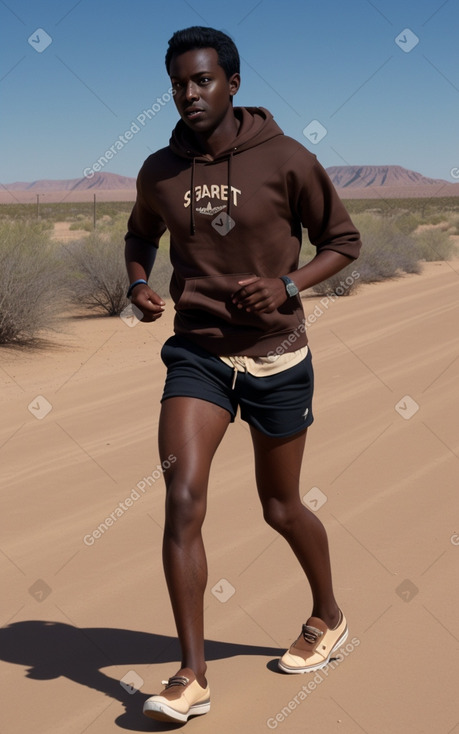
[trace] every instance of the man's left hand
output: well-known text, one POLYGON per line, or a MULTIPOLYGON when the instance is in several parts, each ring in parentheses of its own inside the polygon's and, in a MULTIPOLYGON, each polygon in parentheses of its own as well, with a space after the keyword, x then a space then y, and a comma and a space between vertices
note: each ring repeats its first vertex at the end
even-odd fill
POLYGON ((284 282, 279 278, 263 278, 256 276, 237 282, 242 287, 232 295, 232 302, 240 309, 244 309, 248 312, 263 313, 272 313, 284 303, 288 297, 286 291, 284 282))

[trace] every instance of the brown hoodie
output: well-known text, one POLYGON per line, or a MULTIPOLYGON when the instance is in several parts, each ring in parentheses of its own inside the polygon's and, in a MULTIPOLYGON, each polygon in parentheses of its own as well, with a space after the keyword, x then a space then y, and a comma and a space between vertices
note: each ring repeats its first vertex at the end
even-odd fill
POLYGON ((284 135, 265 108, 235 108, 234 112, 241 123, 237 136, 230 145, 212 158, 193 149, 193 135, 182 121, 177 124, 168 146, 151 155, 142 166, 137 181, 137 199, 129 219, 126 240, 133 239, 155 247, 167 227, 170 232, 170 257, 174 270, 169 289, 176 308, 174 330, 216 355, 235 355, 262 356, 274 352, 282 342, 283 351, 298 349, 307 343, 302 305, 299 297, 291 298, 272 314, 247 313, 232 304, 231 294, 239 289, 238 280, 251 275, 274 278, 297 270, 303 227, 307 228, 310 241, 320 251, 330 249, 356 259, 360 248, 359 234, 353 225, 327 174, 315 157, 298 142, 284 135))

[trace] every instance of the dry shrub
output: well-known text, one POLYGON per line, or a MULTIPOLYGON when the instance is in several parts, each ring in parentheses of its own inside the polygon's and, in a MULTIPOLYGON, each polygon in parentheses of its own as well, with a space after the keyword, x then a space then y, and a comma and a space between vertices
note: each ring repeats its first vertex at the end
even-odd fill
POLYGON ((432 228, 421 231, 415 235, 416 246, 421 260, 428 261, 432 261, 447 260, 457 256, 457 248, 450 236, 439 228, 432 228))
POLYGON ((413 233, 416 229, 423 221, 420 215, 408 210, 402 210, 396 214, 393 218, 393 220, 398 230, 407 235, 413 233))
POLYGON ((340 297, 347 296, 355 293, 362 281, 360 271, 358 266, 358 262, 353 262, 338 273, 330 278, 318 284, 313 288, 314 292, 320 295, 331 295, 340 297))
MULTIPOLYGON (((128 285, 124 256, 124 238, 126 231, 126 214, 121 214, 102 224, 98 229, 82 239, 63 246, 68 274, 68 290, 73 303, 84 306, 90 310, 113 316, 118 316, 128 304, 126 293, 128 285)), ((168 285, 172 271, 167 252, 159 249, 150 281, 151 286, 161 297, 168 296, 168 285)))
POLYGON ((37 341, 40 330, 54 327, 56 318, 62 307, 63 282, 61 269, 55 253, 55 248, 50 238, 50 231, 48 226, 39 222, 21 221, 5 221, 0 223, 0 344, 32 344, 37 341))
POLYGON ((91 310, 99 311, 110 316, 118 316, 128 303, 126 298, 127 280, 122 247, 120 242, 96 231, 81 239, 72 242, 62 248, 68 273, 67 282, 67 288, 71 299, 74 304, 83 306, 91 310))
POLYGON ((353 215, 353 221, 360 232, 363 245, 359 259, 345 268, 336 275, 314 287, 314 291, 320 294, 351 295, 359 285, 365 283, 377 282, 398 276, 403 273, 420 273, 419 254, 416 242, 413 238, 402 231, 397 225, 396 220, 374 214, 365 213, 353 215), (353 271, 358 271, 359 277, 353 279, 352 284, 343 290, 342 282, 346 283, 346 277, 351 281, 353 271))

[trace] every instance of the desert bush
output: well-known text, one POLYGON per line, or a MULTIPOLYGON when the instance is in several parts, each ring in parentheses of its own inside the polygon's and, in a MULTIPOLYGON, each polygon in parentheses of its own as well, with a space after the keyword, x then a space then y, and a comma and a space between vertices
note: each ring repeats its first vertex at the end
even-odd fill
POLYGON ((361 234, 363 243, 362 252, 357 264, 363 282, 376 282, 405 273, 420 273, 418 250, 414 238, 402 232, 395 221, 387 218, 360 215, 356 217, 354 221, 361 234))
POLYGON ((361 254, 357 261, 349 265, 333 277, 314 287, 315 293, 324 294, 349 295, 355 291, 360 284, 376 282, 395 277, 403 273, 418 273, 420 269, 418 248, 414 239, 403 232, 398 225, 397 219, 380 216, 375 214, 364 213, 353 215, 353 221, 360 232, 363 244, 361 254), (359 272, 358 278, 352 276, 353 271, 359 272), (347 287, 343 288, 342 281, 347 287))
MULTIPOLYGON (((382 281, 389 278, 397 277, 405 273, 420 273, 422 260, 446 260, 458 255, 458 249, 450 236, 459 226, 459 218, 457 214, 450 213, 446 227, 435 226, 417 233, 416 229, 422 220, 419 213, 414 213, 407 210, 401 210, 389 215, 373 212, 356 213, 352 215, 353 221, 360 232, 363 245, 359 259, 342 270, 334 276, 313 287, 313 291, 321 295, 350 295, 362 284, 382 281), (355 271, 359 273, 358 279, 351 274, 355 271)), ((309 241, 305 232, 300 258, 300 267, 310 261, 316 254, 316 250, 309 241)))
POLYGON ((313 288, 314 292, 320 295, 348 296, 356 292, 362 281, 360 271, 358 266, 358 262, 353 262, 338 273, 330 278, 318 284, 313 288))
MULTIPOLYGON (((170 235, 167 230, 161 239, 151 275, 149 279, 149 283, 154 291, 163 298, 169 297, 169 284, 173 271, 169 256, 170 235)), ((103 223, 99 231, 108 234, 120 244, 122 252, 124 253, 124 238, 127 228, 127 219, 124 212, 120 212, 113 216, 111 220, 103 223)))
POLYGON ((415 231, 416 229, 421 223, 423 221, 420 216, 408 210, 397 212, 393 219, 394 223, 399 230, 404 234, 408 235, 415 231))
POLYGON ((426 261, 448 260, 457 255, 457 247, 446 232, 438 228, 432 228, 420 232, 415 235, 416 248, 420 259, 426 261))
POLYGON ((56 318, 62 307, 62 273, 50 235, 49 227, 41 223, 21 220, 16 222, 0 221, 0 344, 24 344, 36 342, 40 331, 54 326, 56 318))
POLYGON ((169 285, 173 270, 169 257, 169 249, 165 247, 160 247, 157 254, 153 270, 149 281, 152 288, 159 295, 164 298, 170 297, 169 290, 169 285))
POLYGON ((449 213, 448 217, 447 218, 449 224, 449 228, 448 233, 454 235, 459 235, 459 214, 455 213, 449 213))
POLYGON ((125 295, 127 288, 127 279, 121 243, 114 238, 106 236, 99 232, 93 232, 81 239, 74 241, 62 246, 62 253, 67 271, 67 289, 71 300, 75 304, 113 316, 119 315, 128 303, 125 295))
MULTIPOLYGON (((108 221, 104 222, 93 232, 83 239, 62 246, 68 274, 67 281, 67 288, 73 303, 84 306, 90 310, 94 310, 112 316, 119 315, 128 304, 126 293, 128 285, 124 256, 124 238, 126 231, 126 214, 119 214, 108 221)), ((168 295, 168 286, 172 270, 166 249, 160 247, 150 280, 151 286, 162 298, 168 295)))

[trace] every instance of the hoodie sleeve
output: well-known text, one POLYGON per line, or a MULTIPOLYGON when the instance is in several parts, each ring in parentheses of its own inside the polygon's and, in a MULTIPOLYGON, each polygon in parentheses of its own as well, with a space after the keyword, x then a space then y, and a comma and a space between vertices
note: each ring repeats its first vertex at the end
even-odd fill
POLYGON ((138 244, 147 244, 159 247, 159 240, 166 230, 166 225, 160 215, 154 210, 152 191, 153 188, 152 183, 149 179, 149 172, 145 163, 139 173, 137 179, 137 194, 135 203, 128 221, 128 230, 125 238, 126 242, 135 240, 138 244))
POLYGON ((307 229, 310 242, 317 248, 318 253, 324 250, 333 250, 354 259, 358 257, 361 247, 360 234, 353 224, 326 171, 314 156, 313 164, 309 169, 307 177, 303 176, 303 180, 297 200, 297 205, 302 224, 307 229))

